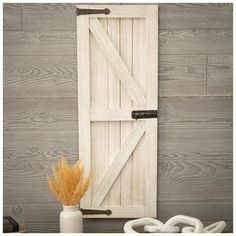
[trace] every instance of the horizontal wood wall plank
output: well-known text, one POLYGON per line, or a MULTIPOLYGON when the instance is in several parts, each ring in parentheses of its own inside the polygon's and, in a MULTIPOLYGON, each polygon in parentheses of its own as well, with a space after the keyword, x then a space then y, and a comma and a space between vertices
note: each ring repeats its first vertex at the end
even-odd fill
POLYGON ((4 215, 10 215, 19 222, 23 223, 27 222, 36 223, 48 221, 46 222, 50 223, 59 221, 58 217, 61 210, 62 212, 62 205, 59 203, 48 203, 36 204, 38 203, 33 204, 29 203, 31 204, 4 204, 4 215), (47 213, 47 217, 45 220, 45 210, 47 213), (35 214, 35 211, 37 211, 37 214, 35 214))
POLYGON ((212 4, 159 4, 160 11, 159 12, 160 29, 202 29, 207 28, 205 29, 218 28, 233 28, 233 3, 217 4, 212 4))
POLYGON ((4 99, 4 131, 15 130, 34 130, 43 131, 62 130, 73 131, 77 129, 78 120, 77 115, 77 99, 72 98, 58 99, 4 99))
POLYGON ((3 153, 4 157, 4 161, 13 163, 44 162, 56 162, 62 155, 66 157, 70 160, 78 160, 78 135, 76 131, 46 131, 48 132, 40 131, 36 132, 20 131, 10 131, 4 132, 3 153))
POLYGON ((45 162, 43 163, 22 163, 4 162, 4 169, 3 174, 4 178, 3 189, 3 199, 5 203, 25 203, 29 202, 34 203, 40 199, 45 202, 56 202, 56 200, 49 188, 47 182, 47 174, 51 172, 50 167, 53 163, 46 164, 45 162))
POLYGON ((169 126, 167 127, 176 126, 181 127, 185 129, 190 128, 208 128, 206 129, 215 128, 231 128, 233 120, 233 102, 232 97, 187 97, 169 98, 160 98, 159 121, 159 126, 169 126))
POLYGON ((219 96, 226 96, 233 95, 233 55, 229 54, 223 54, 221 55, 210 55, 208 56, 207 65, 207 93, 208 95, 219 96))
MULTIPOLYGON (((196 217, 202 220, 218 221, 222 220, 233 221, 233 207, 232 202, 160 202, 158 205, 158 213, 157 218, 166 221, 173 216, 180 214, 192 216, 196 217)), ((46 219, 48 223, 57 222, 60 211, 62 211, 62 205, 59 203, 37 203, 33 204, 29 203, 30 204, 4 204, 4 215, 10 215, 14 217, 18 222, 30 222, 34 223, 45 222, 45 211, 47 211, 47 217, 46 219), (37 211, 37 214, 34 213, 37 211)), ((86 219, 87 222, 90 221, 86 219)), ((113 220, 116 221, 116 219, 113 220)))
POLYGON ((77 64, 75 56, 5 56, 3 62, 4 98, 29 98, 62 97, 77 97, 77 64))
MULTIPOLYGON (((233 8, 233 4, 229 4, 225 3, 226 4, 159 4, 160 29, 187 29, 232 28, 233 23, 232 20, 233 8)), ((25 3, 27 4, 23 4, 23 30, 75 30, 76 26, 75 17, 76 19, 75 10, 76 4, 29 4, 25 3)))
POLYGON ((233 206, 232 202, 159 202, 158 207, 158 218, 160 218, 164 221, 166 221, 170 218, 174 216, 179 214, 191 216, 196 217, 203 221, 218 221, 223 220, 232 221, 233 219, 233 206))
POLYGON ((69 55, 76 55, 76 33, 73 31, 5 31, 3 37, 4 47, 3 52, 4 50, 4 55, 64 55, 62 56, 69 55))
MULTIPOLYGON (((40 202, 44 203, 51 202, 57 202, 56 198, 52 193, 48 185, 47 180, 47 176, 48 174, 52 175, 52 168, 58 161, 50 162, 24 162, 26 163, 18 162, 10 162, 4 161, 4 169, 3 173, 4 179, 3 188, 3 192, 4 203, 30 203, 28 202, 35 203, 40 202)), ((68 158, 70 164, 74 164, 75 162, 68 158)))
POLYGON ((3 6, 3 30, 22 30, 22 17, 21 19, 22 13, 22 8, 21 10, 22 4, 18 3, 4 3, 3 6))
MULTIPOLYGON (((196 129, 192 130, 188 129, 169 130, 165 130, 163 134, 163 127, 160 131, 159 178, 158 187, 159 185, 159 200, 164 201, 210 201, 232 201, 232 130, 230 129, 227 131, 219 129, 196 129)), ((36 202, 40 201, 44 203, 54 201, 46 182, 46 175, 49 170, 47 162, 29 162, 25 163, 8 161, 4 163, 4 199, 7 199, 8 203, 25 203, 29 202, 29 198, 24 196, 30 196, 30 202, 36 202)))
POLYGON ((159 30, 159 50, 160 54, 200 54, 221 53, 232 53, 233 40, 232 39, 232 29, 211 29, 207 30, 159 30))
MULTIPOLYGON (((197 54, 204 53, 202 54, 211 53, 232 53, 232 29, 213 29, 211 30, 160 30, 160 41, 159 48, 160 54, 197 54)), ((6 31, 4 34, 4 55, 76 55, 76 37, 75 32, 71 31, 6 31)))
MULTIPOLYGON (((32 56, 28 57, 22 56, 4 56, 4 98, 11 98, 62 97, 76 97, 77 95, 76 89, 77 85, 76 57, 72 56, 64 56, 63 58, 59 56, 32 56)), ((161 96, 194 96, 205 95, 206 91, 206 56, 194 56, 190 55, 185 56, 177 55, 160 55, 159 79, 160 87, 159 92, 161 96)))
POLYGON ((204 127, 195 129, 191 128, 183 129, 182 127, 176 128, 172 127, 168 128, 169 127, 162 126, 160 129, 160 152, 162 158, 164 159, 169 157, 169 159, 174 158, 196 158, 196 159, 205 157, 209 156, 210 157, 222 158, 225 156, 226 160, 233 150, 232 140, 232 136, 233 132, 231 128, 217 129, 208 129, 204 127))
MULTIPOLYGON (((232 202, 189 202, 185 203, 181 202, 160 202, 158 209, 158 218, 163 222, 175 215, 182 214, 196 217, 203 221, 205 226, 217 221, 223 220, 227 221, 229 231, 229 226, 232 221, 232 202)), ((43 225, 46 220, 48 224, 59 223, 59 214, 63 207, 58 203, 44 204, 4 204, 4 215, 10 215, 16 219, 22 225, 28 225, 38 223, 43 225), (47 211, 46 219, 45 216, 45 211, 47 211)), ((118 232, 122 231, 124 223, 130 219, 127 218, 125 219, 114 219, 110 220, 106 219, 84 219, 84 232, 118 232)), ((55 231, 51 231, 55 233, 57 229, 53 227, 55 231)))
MULTIPOLYGON (((212 200, 219 201, 225 200, 228 201, 232 201, 233 197, 232 188, 232 170, 232 155, 227 158, 231 160, 215 160, 215 158, 210 158, 199 161, 198 159, 188 159, 172 160, 160 161, 159 166, 160 176, 159 174, 160 179, 158 191, 159 191, 159 200, 166 201, 174 201, 176 200, 185 202, 189 200, 194 201, 208 201, 212 200)), ((226 158, 225 156, 221 158, 226 158)))
POLYGON ((60 229, 59 222, 53 223, 42 222, 40 223, 26 223, 21 226, 23 232, 36 233, 59 233, 60 229))
MULTIPOLYGON (((85 221, 84 224, 84 232, 87 233, 124 233, 123 226, 124 228, 125 221, 121 219, 116 219, 116 221, 112 220, 113 221, 103 219, 101 220, 96 219, 97 221, 91 218, 90 222, 85 221)), ((55 233, 59 232, 59 224, 58 222, 54 223, 49 223, 43 222, 45 223, 31 223, 25 224, 24 228, 29 232, 36 233, 55 233)), ((227 221, 227 226, 224 232, 231 233, 233 232, 233 222, 232 221, 228 222, 227 221)), ((203 224, 206 226, 216 222, 208 221, 204 221, 203 224)))
POLYGON ((162 201, 218 201, 232 201, 233 159, 232 129, 209 129, 205 128, 201 129, 183 129, 182 127, 175 129, 161 126, 159 134, 159 161, 158 165, 159 171, 159 180, 158 199, 162 201))
POLYGON ((76 4, 67 4, 69 3, 63 4, 30 4, 24 3, 23 5, 22 3, 23 23, 23 29, 26 30, 71 30, 76 31, 76 4))
POLYGON ((196 56, 190 55, 185 56, 179 55, 160 55, 159 60, 159 96, 199 96, 206 95, 206 55, 194 55, 196 56))
MULTIPOLYGON (((111 220, 101 219, 86 219, 86 221, 84 221, 84 232, 87 233, 124 233, 124 232, 123 228, 126 221, 122 219, 111 220)), ((52 223, 42 222, 44 223, 28 223, 24 224, 24 226, 23 230, 26 230, 27 232, 36 233, 55 233, 59 232, 59 224, 58 222, 52 223)), ((233 222, 231 221, 227 221, 227 226, 224 232, 231 233, 233 232, 233 222)), ((203 224, 206 226, 216 222, 210 221, 203 221, 203 224)))

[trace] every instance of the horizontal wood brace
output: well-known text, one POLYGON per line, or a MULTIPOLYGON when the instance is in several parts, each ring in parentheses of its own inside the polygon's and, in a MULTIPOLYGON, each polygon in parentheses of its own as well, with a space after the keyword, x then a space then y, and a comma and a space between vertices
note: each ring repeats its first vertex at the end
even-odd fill
MULTIPOLYGON (((99 15, 99 16, 99 18, 145 18, 146 16, 146 7, 143 5, 126 5, 125 7, 121 5, 95 5, 91 6, 85 5, 78 5, 77 8, 84 8, 88 7, 89 8, 96 9, 108 8, 110 11, 111 12, 107 15, 103 14, 99 15)), ((90 15, 89 17, 91 18, 98 17, 98 16, 95 15, 90 15)))
MULTIPOLYGON (((127 218, 134 218, 138 216, 145 216, 145 208, 142 206, 127 207, 125 206, 120 206, 116 207, 109 207, 109 208, 112 212, 112 214, 110 215, 102 215, 103 218, 123 218, 124 216, 127 218)), ((107 207, 90 207, 95 210, 100 210, 104 208, 104 209, 107 207)), ((92 215, 92 218, 101 218, 101 215, 92 215)), ((91 215, 83 215, 83 218, 91 218, 91 215)))
POLYGON ((130 109, 115 109, 111 110, 97 110, 91 111, 90 116, 91 121, 133 121, 132 117, 131 116, 132 110, 130 109))

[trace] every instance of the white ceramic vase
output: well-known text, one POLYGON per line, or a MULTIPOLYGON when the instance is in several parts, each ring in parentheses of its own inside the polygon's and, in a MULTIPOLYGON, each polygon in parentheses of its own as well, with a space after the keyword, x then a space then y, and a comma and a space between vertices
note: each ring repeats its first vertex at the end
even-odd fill
POLYGON ((83 231, 83 220, 81 210, 80 212, 79 207, 78 205, 76 206, 63 206, 63 211, 61 211, 60 216, 60 232, 63 233, 82 233, 83 231))

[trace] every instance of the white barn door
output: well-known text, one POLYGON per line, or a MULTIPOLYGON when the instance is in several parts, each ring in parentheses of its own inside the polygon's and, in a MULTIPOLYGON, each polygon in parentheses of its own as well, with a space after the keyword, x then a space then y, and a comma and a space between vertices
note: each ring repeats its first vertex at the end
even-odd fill
POLYGON ((77 41, 78 77, 79 158, 83 160, 86 170, 92 169, 93 177, 91 188, 81 202, 81 208, 98 209, 108 209, 112 210, 112 215, 90 215, 85 217, 99 217, 114 218, 127 217, 134 218, 146 216, 156 217, 157 183, 157 118, 136 120, 131 117, 132 110, 158 110, 158 5, 78 5, 79 13, 84 13, 84 9, 102 9, 106 8, 110 9, 110 14, 82 14, 77 16, 77 41))

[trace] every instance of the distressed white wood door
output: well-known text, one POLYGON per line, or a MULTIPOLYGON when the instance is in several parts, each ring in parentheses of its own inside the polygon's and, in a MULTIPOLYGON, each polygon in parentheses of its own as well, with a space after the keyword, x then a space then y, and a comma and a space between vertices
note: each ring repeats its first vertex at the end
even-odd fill
POLYGON ((110 218, 129 217, 133 218, 147 216, 156 217, 157 187, 157 119, 132 120, 131 115, 132 110, 156 110, 158 105, 158 5, 80 5, 79 8, 110 9, 110 14, 77 15, 77 46, 78 68, 78 95, 79 137, 79 158, 83 160, 87 173, 90 168, 93 174, 93 178, 91 187, 81 202, 81 207, 93 209, 109 209, 113 212, 110 216, 104 215, 91 215, 85 217, 103 217, 110 218))

